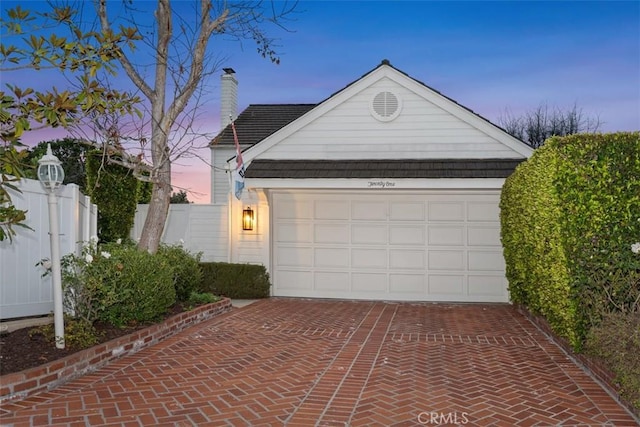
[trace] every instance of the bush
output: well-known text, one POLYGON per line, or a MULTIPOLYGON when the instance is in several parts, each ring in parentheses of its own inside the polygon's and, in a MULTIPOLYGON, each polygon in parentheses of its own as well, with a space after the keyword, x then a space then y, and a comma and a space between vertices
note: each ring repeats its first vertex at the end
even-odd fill
POLYGON ((618 313, 606 314, 599 325, 595 326, 590 332, 585 347, 587 353, 601 359, 604 364, 615 374, 621 396, 637 409, 640 410, 640 355, 640 312, 630 313, 618 313))
POLYGON ((639 261, 630 249, 640 233, 640 180, 632 178, 640 176, 640 132, 603 135, 578 135, 551 138, 506 180, 500 204, 503 242, 507 276, 513 301, 527 306, 534 312, 543 315, 557 334, 568 339, 576 350, 580 349, 590 328, 598 324, 603 316, 613 311, 632 312, 639 309, 639 261))
POLYGON ((94 150, 87 155, 86 166, 86 189, 92 200, 98 207, 98 233, 100 240, 105 242, 114 241, 119 238, 127 238, 133 225, 135 213, 137 208, 138 192, 138 181, 129 169, 119 165, 109 164, 104 161, 101 151, 94 150))
POLYGON ((560 226, 562 210, 554 185, 558 168, 558 155, 556 147, 548 143, 536 151, 530 159, 518 166, 516 170, 505 182, 500 200, 501 218, 501 237, 506 265, 506 274, 512 301, 527 306, 532 312, 542 315, 557 334, 567 339, 575 346, 580 342, 577 334, 576 305, 571 298, 570 275, 564 251, 562 233, 560 226))
POLYGON ((116 300, 102 311, 100 319, 116 326, 123 326, 127 324, 152 321, 163 315, 176 302, 176 295, 174 285, 174 269, 164 257, 154 255, 131 246, 111 244, 103 246, 103 251, 110 254, 109 258, 101 258, 115 274, 106 284, 110 292, 116 295, 116 300))
MULTIPOLYGON (((76 350, 81 350, 96 345, 101 338, 92 323, 90 323, 83 319, 79 319, 64 315, 64 335, 65 347, 76 350)), ((29 332, 29 336, 42 335, 48 342, 55 343, 55 329, 54 324, 48 324, 37 327, 29 332)))
POLYGON ((189 298, 192 292, 198 289, 202 281, 202 272, 200 266, 201 253, 195 254, 191 254, 180 245, 163 245, 158 248, 157 255, 163 257, 168 265, 172 267, 173 273, 173 280, 177 301, 184 302, 189 298))
POLYGON ((202 293, 194 291, 188 296, 187 303, 190 309, 191 308, 202 305, 207 304, 213 303, 219 301, 220 299, 219 297, 211 293, 206 292, 202 293))
POLYGON ((251 299, 268 297, 270 293, 270 287, 269 276, 264 266, 248 264, 220 263, 201 263, 203 278, 201 288, 202 291, 237 299, 251 299))

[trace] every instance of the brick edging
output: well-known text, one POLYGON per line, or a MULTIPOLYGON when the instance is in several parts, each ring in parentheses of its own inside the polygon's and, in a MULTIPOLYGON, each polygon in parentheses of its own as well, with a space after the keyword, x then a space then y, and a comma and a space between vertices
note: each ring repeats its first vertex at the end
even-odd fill
POLYGON ((544 317, 532 313, 524 306, 520 305, 516 305, 517 310, 526 317, 557 344, 566 354, 577 362, 603 385, 612 397, 640 420, 640 410, 636 408, 628 401, 620 395, 619 388, 615 382, 615 374, 611 371, 599 361, 576 352, 567 340, 557 335, 552 329, 544 317))
POLYGON ((192 310, 174 315, 163 322, 78 352, 43 365, 21 371, 0 376, 0 402, 23 399, 31 395, 44 390, 50 390, 73 379, 94 371, 114 360, 127 355, 133 354, 144 348, 151 346, 189 327, 231 310, 232 306, 230 299, 226 298, 220 301, 198 307, 192 310))

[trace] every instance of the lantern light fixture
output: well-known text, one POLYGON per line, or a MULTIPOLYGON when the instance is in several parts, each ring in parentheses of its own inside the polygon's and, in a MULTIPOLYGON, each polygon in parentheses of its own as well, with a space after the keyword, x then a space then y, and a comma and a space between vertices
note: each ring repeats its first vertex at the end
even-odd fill
POLYGON ((42 185, 49 191, 55 191, 63 182, 65 174, 60 161, 52 152, 50 144, 48 144, 46 153, 38 162, 37 176, 42 185))
POLYGON ((57 348, 61 349, 65 348, 64 326, 63 297, 61 279, 61 265, 60 254, 58 209, 56 191, 63 181, 65 175, 59 159, 53 155, 50 144, 48 144, 46 153, 38 162, 37 176, 39 180, 48 193, 49 222, 51 255, 51 264, 54 310, 54 322, 55 344, 57 348))
POLYGON ((255 213, 251 207, 247 207, 247 208, 243 210, 242 217, 242 224, 243 230, 248 231, 249 231, 253 230, 255 221, 255 213))

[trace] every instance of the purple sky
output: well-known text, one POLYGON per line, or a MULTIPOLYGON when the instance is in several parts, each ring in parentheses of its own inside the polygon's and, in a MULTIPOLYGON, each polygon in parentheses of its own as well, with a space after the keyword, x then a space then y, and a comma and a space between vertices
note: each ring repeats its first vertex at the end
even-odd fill
MULTIPOLYGON (((640 129, 640 2, 590 1, 489 2, 373 1, 303 1, 299 3, 294 19, 285 24, 290 31, 277 30, 270 33, 278 38, 281 65, 274 65, 256 54, 253 42, 240 43, 217 39, 210 46, 226 58, 221 66, 234 68, 239 82, 239 106, 241 111, 252 103, 315 103, 321 101, 377 66, 383 58, 389 59, 392 65, 494 122, 508 109, 516 116, 543 103, 569 109, 575 102, 587 116, 599 116, 604 132, 640 129)), ((208 203, 209 168, 204 163, 185 161, 175 169, 174 184, 195 191, 189 198, 200 203, 208 203)), ((219 72, 207 82, 209 97, 203 111, 201 128, 215 135, 219 130, 219 72)), ((55 131, 37 140, 64 137, 64 132, 55 131)), ((0 77, 3 85, 18 77, 5 75, 0 77)), ((189 13, 185 3, 180 2, 185 20, 189 13)), ((3 11, 17 2, 2 1, 3 11)), ((22 1, 23 8, 43 3, 22 1)), ((52 76, 47 82, 56 81, 63 86, 65 81, 52 76)))

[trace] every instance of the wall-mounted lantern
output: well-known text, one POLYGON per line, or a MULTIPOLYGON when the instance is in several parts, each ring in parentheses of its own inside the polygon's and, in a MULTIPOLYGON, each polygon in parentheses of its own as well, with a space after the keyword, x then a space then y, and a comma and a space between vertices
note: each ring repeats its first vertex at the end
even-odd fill
POLYGON ((242 224, 243 230, 248 231, 249 231, 253 230, 255 221, 255 214, 253 210, 249 207, 247 207, 247 208, 243 210, 242 217, 242 224))

